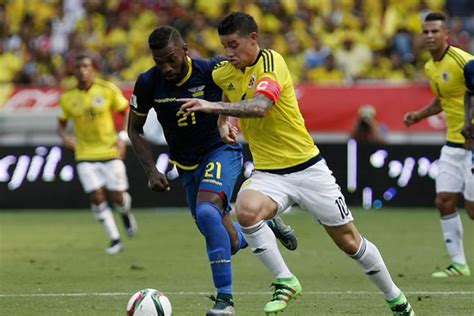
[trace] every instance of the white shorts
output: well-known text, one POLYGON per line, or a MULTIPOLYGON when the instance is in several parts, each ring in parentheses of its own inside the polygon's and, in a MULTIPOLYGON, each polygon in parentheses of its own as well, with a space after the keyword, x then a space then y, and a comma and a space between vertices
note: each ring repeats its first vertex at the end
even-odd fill
POLYGON ((439 160, 439 167, 438 174, 436 178, 436 192, 456 192, 463 193, 465 200, 474 201, 474 176, 472 172, 472 152, 464 149, 444 145, 441 150, 441 154, 439 160))
POLYGON ((125 165, 122 160, 117 159, 103 162, 102 161, 92 162, 79 162, 76 166, 79 178, 85 192, 89 193, 103 187, 110 191, 126 191, 128 188, 128 182, 125 165))
POLYGON ((340 188, 337 184, 332 172, 328 167, 324 159, 304 170, 282 175, 259 171, 255 171, 249 179, 242 184, 239 193, 245 190, 251 189, 262 193, 268 196, 276 202, 278 206, 278 214, 295 204, 307 210, 322 224, 328 226, 336 226, 343 225, 353 220, 351 212, 347 206, 340 188))

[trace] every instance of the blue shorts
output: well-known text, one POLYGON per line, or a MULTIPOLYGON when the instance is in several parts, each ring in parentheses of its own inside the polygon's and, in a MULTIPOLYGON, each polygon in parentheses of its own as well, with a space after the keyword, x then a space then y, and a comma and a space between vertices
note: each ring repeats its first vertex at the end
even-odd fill
POLYGON ((228 212, 231 210, 230 201, 231 200, 235 184, 241 173, 243 157, 242 154, 242 146, 240 145, 224 145, 216 149, 204 156, 203 160, 197 169, 188 171, 184 170, 178 168, 181 180, 182 180, 186 194, 187 202, 193 216, 195 219, 195 212, 197 195, 199 191, 207 191, 214 192, 222 196, 227 204, 224 211, 228 212))

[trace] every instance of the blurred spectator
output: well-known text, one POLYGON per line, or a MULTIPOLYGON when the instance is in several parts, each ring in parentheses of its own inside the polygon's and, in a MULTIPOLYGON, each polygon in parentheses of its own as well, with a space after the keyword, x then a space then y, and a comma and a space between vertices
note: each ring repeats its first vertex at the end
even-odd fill
POLYGON ((345 76, 343 71, 336 66, 335 57, 331 54, 329 54, 326 59, 326 61, 323 67, 314 68, 307 71, 305 77, 307 81, 315 84, 324 85, 339 85, 344 83, 345 76))
POLYGON ((304 58, 304 67, 308 69, 323 66, 327 58, 331 52, 330 48, 325 47, 318 36, 312 36, 312 46, 305 51, 304 58))
POLYGON ((339 47, 334 50, 334 55, 337 65, 343 70, 347 80, 352 80, 358 77, 364 68, 371 63, 372 57, 372 53, 368 46, 361 43, 355 43, 355 34, 352 32, 347 32, 343 38, 342 47, 339 47))
POLYGON ((358 116, 354 125, 353 130, 351 133, 351 138, 355 139, 358 142, 373 143, 382 144, 386 143, 386 137, 385 139, 386 129, 375 119, 376 113, 375 109, 371 104, 366 104, 361 106, 358 111, 358 116))
POLYGON ((466 51, 470 51, 471 36, 464 28, 464 24, 463 20, 459 17, 456 16, 451 19, 450 35, 448 41, 449 44, 457 47, 462 49, 466 51))
POLYGON ((414 54, 413 47, 412 36, 409 31, 405 28, 399 28, 395 34, 392 39, 392 49, 400 56, 404 63, 411 63, 414 59, 414 54))
POLYGON ((71 77, 68 61, 72 50, 89 49, 102 56, 104 76, 115 82, 132 80, 152 64, 152 60, 142 52, 147 43, 145 35, 158 25, 164 24, 176 26, 182 33, 192 55, 206 57, 223 53, 215 27, 224 12, 243 10, 254 16, 261 27, 260 45, 265 48, 273 48, 283 54, 285 59, 291 59, 294 81, 313 79, 318 82, 325 81, 314 78, 313 67, 325 67, 321 71, 326 78, 338 77, 338 69, 324 63, 330 52, 334 53, 338 67, 344 71, 346 84, 359 79, 391 80, 400 81, 400 67, 410 74, 408 78, 424 78, 421 67, 429 57, 420 40, 420 22, 427 12, 446 9, 451 18, 451 44, 470 51, 474 51, 474 0, 386 0, 376 1, 354 0, 333 0, 323 1, 301 0, 294 1, 250 0, 241 1, 233 0, 138 0, 134 1, 122 0, 105 1, 95 0, 21 0, 17 1, 0 1, 0 39, 4 44, 3 51, 11 51, 22 60, 21 71, 14 76, 17 83, 45 84, 67 83, 71 77), (385 70, 385 60, 389 55, 396 61, 394 73, 388 74, 385 70), (417 67, 415 74, 411 76, 409 63, 417 67), (398 65, 398 57, 393 52, 401 56, 402 64, 398 65), (377 52, 386 52, 382 57, 376 56, 377 52), (380 64, 383 69, 374 69, 380 64))

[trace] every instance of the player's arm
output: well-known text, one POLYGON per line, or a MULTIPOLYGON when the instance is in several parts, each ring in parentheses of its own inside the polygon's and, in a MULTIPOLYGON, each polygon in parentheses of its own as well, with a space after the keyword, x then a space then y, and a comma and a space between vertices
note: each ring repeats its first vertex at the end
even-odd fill
POLYGON ((263 94, 257 93, 253 99, 249 99, 236 102, 211 102, 201 99, 187 99, 189 98, 178 99, 178 101, 183 102, 181 110, 188 114, 199 111, 209 113, 222 114, 236 117, 255 118, 264 117, 274 103, 270 98, 263 94))
POLYGON ((73 137, 67 130, 67 120, 66 120, 59 118, 58 121, 58 125, 57 132, 60 137, 61 137, 64 147, 68 149, 73 150, 75 149, 75 142, 73 137))
POLYGON ((119 155, 123 160, 125 158, 127 149, 127 143, 129 139, 127 131, 128 121, 128 108, 126 108, 122 111, 117 111, 118 119, 122 122, 122 126, 119 129, 117 135, 117 147, 119 154, 119 155))
POLYGON ((149 181, 148 184, 150 189, 154 191, 170 191, 170 186, 165 175, 159 172, 155 166, 155 164, 149 143, 145 138, 143 128, 147 116, 138 114, 130 110, 128 122, 128 134, 133 149, 137 158, 141 164, 149 181))
POLYGON ((425 118, 439 113, 443 110, 442 109, 440 101, 438 97, 436 97, 432 102, 421 109, 417 111, 407 112, 404 117, 404 124, 408 127, 419 122, 420 121, 425 118))
POLYGON ((464 99, 465 118, 464 122, 464 126, 461 133, 465 138, 467 147, 472 147, 474 144, 474 60, 470 60, 465 66, 463 70, 465 79, 466 91, 464 99))
POLYGON ((463 128, 461 132, 465 139, 465 148, 469 150, 474 149, 474 93, 467 91, 465 94, 464 102, 465 114, 465 120, 463 128))

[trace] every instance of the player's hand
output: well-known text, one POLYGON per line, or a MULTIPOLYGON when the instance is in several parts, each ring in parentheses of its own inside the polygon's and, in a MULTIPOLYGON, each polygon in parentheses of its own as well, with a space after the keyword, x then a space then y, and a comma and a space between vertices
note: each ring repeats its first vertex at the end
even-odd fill
POLYGON ((237 144, 237 137, 238 131, 236 127, 232 125, 231 121, 227 121, 223 124, 219 125, 219 131, 222 141, 225 143, 233 145, 237 144))
POLYGON ((126 156, 127 150, 127 146, 125 141, 118 139, 117 142, 117 149, 120 159, 124 160, 126 156))
POLYGON ((180 98, 176 100, 179 102, 183 102, 180 109, 182 111, 185 113, 184 116, 188 116, 190 113, 199 111, 201 112, 210 113, 214 113, 217 108, 217 104, 216 103, 207 101, 208 100, 189 98, 180 98))
POLYGON ((71 135, 67 134, 65 135, 63 135, 63 143, 65 148, 74 151, 75 149, 75 143, 74 139, 71 135))
POLYGON ((474 126, 471 124, 467 126, 464 126, 461 132, 465 139, 464 147, 468 150, 472 150, 474 147, 474 126))
POLYGON ((404 121, 403 119, 404 124, 408 127, 419 122, 420 120, 418 117, 416 112, 407 112, 404 117, 404 121))
POLYGON ((167 180, 166 176, 162 173, 158 171, 154 173, 149 177, 148 186, 150 190, 160 192, 170 191, 171 188, 168 181, 167 180))

